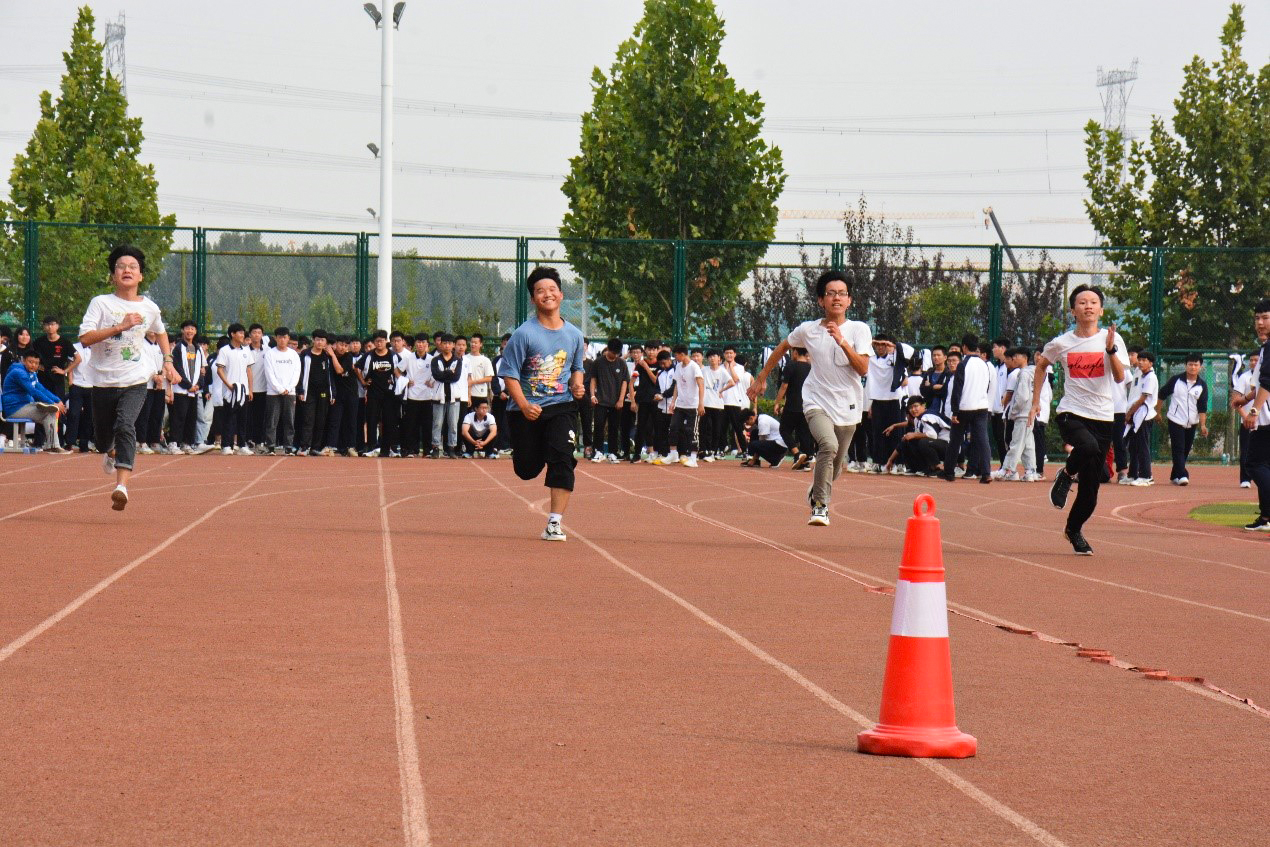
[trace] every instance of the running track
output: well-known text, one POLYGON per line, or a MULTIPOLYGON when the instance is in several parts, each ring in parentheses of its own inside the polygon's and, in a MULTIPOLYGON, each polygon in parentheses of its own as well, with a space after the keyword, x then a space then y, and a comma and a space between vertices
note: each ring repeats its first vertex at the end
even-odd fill
POLYGON ((1270 755, 1270 715, 1236 699, 1270 707, 1270 539, 1186 521, 1194 503, 1248 497, 1232 485, 1233 469, 1199 468, 1189 489, 1108 487, 1086 533, 1098 554, 1089 560, 1071 555, 1043 486, 843 475, 827 530, 805 527, 807 475, 718 464, 696 470, 582 464, 564 545, 538 542, 546 489, 514 479, 508 463, 144 456, 125 514, 109 511, 107 481, 94 457, 38 457, 0 460, 0 534, 5 546, 0 597, 0 845, 552 845, 556 844, 1169 845, 1263 843, 1270 806, 1264 787, 1270 755), (914 495, 932 492, 942 521, 959 726, 980 739, 977 758, 943 763, 858 755, 853 736, 877 714, 900 541, 914 495), (1205 678, 1209 685, 1143 679, 1130 665, 1205 678), (1116 663, 1093 663, 1057 641, 1109 650, 1116 663))

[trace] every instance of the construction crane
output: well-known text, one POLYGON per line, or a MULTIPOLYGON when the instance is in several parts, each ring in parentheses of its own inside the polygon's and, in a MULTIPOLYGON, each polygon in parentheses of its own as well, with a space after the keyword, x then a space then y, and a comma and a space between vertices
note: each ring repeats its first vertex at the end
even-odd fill
POLYGON ((1016 274, 1021 273, 1019 264, 1005 236, 992 207, 986 207, 983 211, 989 218, 1009 259, 1016 274))

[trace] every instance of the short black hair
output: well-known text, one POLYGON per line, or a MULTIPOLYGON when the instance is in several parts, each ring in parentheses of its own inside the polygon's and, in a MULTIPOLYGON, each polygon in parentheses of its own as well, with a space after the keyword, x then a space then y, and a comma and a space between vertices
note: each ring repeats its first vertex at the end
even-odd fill
POLYGON ((681 353, 685 355, 689 353, 689 349, 687 345, 682 344, 678 344, 673 347, 672 352, 677 355, 681 353))
POLYGON ((873 341, 878 342, 883 342, 896 343, 896 339, 888 333, 884 332, 880 332, 873 336, 873 341))
POLYGON ((401 337, 404 341, 405 337, 404 333, 399 330, 393 330, 390 334, 389 338, 396 338, 401 337))
POLYGON ((669 351, 661 350, 657 355, 657 361, 670 361, 672 357, 669 351))
POLYGON ((324 329, 315 329, 312 333, 312 338, 315 339, 320 338, 324 339, 328 339, 329 337, 327 333, 324 329))
POLYGON ((620 355, 622 351, 623 344, 620 338, 616 337, 610 337, 607 342, 606 349, 610 352, 620 355))
POLYGON ((42 324, 46 325, 50 323, 58 323, 60 326, 61 322, 58 317, 51 315, 47 315, 42 319, 42 324))
POLYGON ((24 359, 30 358, 34 358, 39 359, 41 355, 33 348, 35 347, 30 347, 25 350, 22 357, 24 359))
POLYGON ((291 333, 288 327, 283 326, 279 326, 271 333, 275 336, 285 336, 290 337, 291 333))
POLYGON ((226 330, 226 336, 231 336, 238 332, 246 332, 246 328, 240 323, 234 322, 226 330))
POLYGON ((740 412, 740 419, 742 423, 747 421, 757 413, 750 407, 743 407, 740 412))
POLYGON ((475 332, 471 334, 470 339, 473 340, 480 339, 483 343, 484 339, 483 334, 479 332, 475 332))
POLYGON ((835 271, 831 270, 823 273, 819 276, 815 284, 816 295, 818 299, 825 296, 825 291, 829 282, 836 281, 842 281, 846 287, 849 298, 851 295, 852 284, 847 274, 841 271, 835 271))
POLYGON ((979 346, 979 340, 976 334, 968 333, 962 337, 961 344, 963 351, 974 352, 978 352, 979 346))
POLYGON ((926 404, 926 400, 920 396, 910 396, 906 402, 906 407, 910 409, 914 406, 920 404, 926 404))
POLYGON ((198 328, 198 324, 192 320, 188 319, 182 321, 179 328, 183 329, 188 326, 191 326, 195 328, 197 333, 198 328))
POLYGON ((644 348, 659 348, 662 346, 662 342, 658 339, 652 339, 644 342, 644 348))
POLYGON ((1008 349, 1010 345, 1010 340, 1002 336, 998 337, 991 342, 993 347, 999 346, 1004 347, 1008 349))
POLYGON ((554 281, 558 288, 562 290, 562 285, 558 271, 551 267, 537 266, 529 274, 526 281, 526 288, 532 296, 536 283, 543 279, 550 279, 554 281))
POLYGON ((735 344, 728 343, 723 347, 723 351, 726 352, 730 350, 735 353, 737 352, 737 348, 735 344))
POLYGON ((948 349, 943 345, 936 345, 932 347, 930 352, 933 354, 936 350, 942 352, 946 355, 948 354, 948 349))
POLYGON ((1131 345, 1127 347, 1126 353, 1130 354, 1140 354, 1144 348, 1140 345, 1131 345))
POLYGON ((1145 360, 1152 363, 1156 362, 1156 358, 1154 354, 1148 350, 1143 350, 1138 354, 1139 360, 1145 360))
POLYGON ((489 400, 485 397, 477 397, 472 399, 470 407, 474 409, 482 405, 489 405, 489 400))
POLYGON ((1256 304, 1253 311, 1254 315, 1257 314, 1270 313, 1270 298, 1263 298, 1256 304))
POLYGON ((246 331, 251 332, 259 329, 263 334, 264 328, 261 324, 257 323, 251 323, 246 331))
POLYGON ((109 255, 107 261, 108 271, 113 273, 116 264, 119 259, 126 256, 136 259, 142 273, 144 274, 146 268, 145 255, 140 249, 132 245, 124 244, 115 247, 109 255))
POLYGON ((505 342, 511 340, 511 333, 505 333, 500 337, 500 341, 505 342))
POLYGON ((1069 308, 1074 308, 1075 299, 1080 294, 1089 291, 1095 293, 1099 298, 1100 305, 1105 304, 1105 296, 1101 287, 1084 284, 1080 284, 1073 289, 1069 296, 1069 308))
POLYGON ((1185 359, 1185 363, 1196 362, 1202 363, 1203 359, 1202 355, 1197 352, 1191 352, 1186 355, 1185 359))
POLYGON ((389 336, 388 331, 380 329, 374 332, 371 337, 372 341, 376 340, 381 339, 387 340, 389 336))
POLYGON ((456 341, 455 337, 448 333, 444 333, 440 336, 439 341, 443 343, 448 342, 452 343, 456 341))

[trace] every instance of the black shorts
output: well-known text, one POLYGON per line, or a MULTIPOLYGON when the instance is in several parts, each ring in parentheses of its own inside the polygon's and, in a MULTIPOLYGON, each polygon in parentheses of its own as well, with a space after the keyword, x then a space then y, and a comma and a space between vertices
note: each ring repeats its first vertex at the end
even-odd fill
POLYGON ((546 466, 545 486, 572 491, 574 487, 574 472, 577 462, 574 453, 577 441, 576 424, 577 405, 572 401, 543 407, 542 415, 530 422, 519 410, 507 409, 507 425, 513 456, 513 468, 518 477, 524 480, 535 479, 546 466))

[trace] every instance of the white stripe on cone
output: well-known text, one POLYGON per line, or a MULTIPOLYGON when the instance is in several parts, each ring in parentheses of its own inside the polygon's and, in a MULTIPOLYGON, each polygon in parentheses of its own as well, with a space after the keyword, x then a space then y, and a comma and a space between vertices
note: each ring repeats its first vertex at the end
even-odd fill
POLYGON ((905 580, 897 580, 890 635, 897 636, 936 638, 948 638, 946 587, 945 582, 912 582, 905 580))

